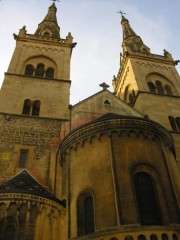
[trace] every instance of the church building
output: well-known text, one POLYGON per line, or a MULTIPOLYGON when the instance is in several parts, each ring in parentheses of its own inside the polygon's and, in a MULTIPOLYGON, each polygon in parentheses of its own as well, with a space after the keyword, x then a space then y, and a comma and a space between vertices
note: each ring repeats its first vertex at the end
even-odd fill
POLYGON ((70 75, 71 55, 76 45, 70 32, 62 39, 57 19, 57 9, 54 2, 49 8, 47 14, 32 35, 28 33, 25 26, 20 29, 18 35, 14 34, 16 46, 6 73, 0 93, 0 240, 156 240, 180 240, 180 76, 176 69, 177 63, 168 51, 164 50, 164 55, 158 55, 151 53, 150 49, 135 32, 126 18, 122 15, 121 23, 123 35, 122 44, 122 52, 120 56, 120 67, 112 82, 114 92, 109 91, 106 83, 101 84, 102 90, 74 105, 70 104, 70 92, 71 80, 70 75))

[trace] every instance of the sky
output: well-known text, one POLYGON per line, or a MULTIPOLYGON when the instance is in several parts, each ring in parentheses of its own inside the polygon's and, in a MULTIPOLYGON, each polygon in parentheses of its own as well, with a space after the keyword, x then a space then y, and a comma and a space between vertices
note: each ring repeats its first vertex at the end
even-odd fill
MULTIPOLYGON (((110 86, 109 90, 113 91, 112 84, 113 75, 117 75, 119 68, 119 63, 122 40, 121 15, 117 13, 120 10, 126 13, 125 17, 129 20, 131 26, 136 33, 151 50, 151 53, 163 55, 163 48, 170 52, 175 60, 180 59, 180 0, 87 0, 63 0, 55 3, 58 9, 57 16, 58 22, 61 29, 61 38, 65 38, 70 31, 74 38, 74 42, 78 42, 76 46, 73 50, 71 61, 71 84, 70 103, 75 104, 103 89, 98 85, 105 81, 110 86)), ((48 0, 0 0, 0 7, 0 86, 4 78, 4 72, 6 72, 15 47, 15 41, 13 37, 13 33, 18 34, 20 28, 26 25, 27 32, 31 34, 34 33, 38 25, 44 18, 52 1, 48 0)), ((177 69, 180 74, 180 62, 177 69)))

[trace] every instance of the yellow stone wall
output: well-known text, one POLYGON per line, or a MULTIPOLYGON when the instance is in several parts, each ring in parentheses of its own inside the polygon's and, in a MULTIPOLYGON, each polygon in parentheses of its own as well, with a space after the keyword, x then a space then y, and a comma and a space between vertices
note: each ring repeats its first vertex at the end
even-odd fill
POLYGON ((33 77, 28 77, 20 75, 11 75, 7 74, 1 90, 0 97, 0 106, 1 112, 4 112, 16 114, 22 114, 23 107, 25 99, 30 99, 31 101, 40 100, 41 104, 40 105, 40 111, 39 115, 42 117, 46 117, 68 119, 69 117, 69 112, 68 108, 69 100, 69 94, 70 82, 61 81, 52 79, 52 80, 33 77), (66 93, 68 94, 61 94, 66 93), (3 103, 6 102, 6 104, 3 103))
POLYGON ((150 119, 162 125, 171 132, 172 135, 174 139, 176 148, 176 156, 178 167, 180 167, 180 153, 179 149, 180 143, 180 134, 173 131, 168 117, 170 116, 175 117, 180 117, 180 97, 176 96, 169 96, 156 94, 146 93, 139 93, 135 102, 134 107, 136 109, 142 113, 143 114, 147 114, 149 118, 150 119))
MULTIPOLYGON (((163 234, 163 232, 172 236, 174 228, 175 233, 177 229, 173 224, 179 222, 178 214, 179 210, 180 187, 179 174, 173 153, 165 143, 159 139, 160 134, 151 132, 151 121, 147 127, 148 135, 144 131, 140 120, 139 124, 140 130, 133 125, 125 124, 125 118, 122 122, 123 126, 120 132, 118 125, 118 120, 111 120, 116 128, 110 130, 109 124, 106 126, 105 120, 88 124, 81 128, 76 129, 72 134, 67 137, 60 147, 60 152, 62 168, 62 196, 70 199, 68 207, 70 232, 70 239, 105 239, 112 240, 114 236, 118 239, 131 235, 136 239, 140 231, 146 235, 158 234, 163 234), (140 226, 137 203, 133 181, 133 176, 139 172, 146 172, 152 177, 155 187, 163 224, 167 226, 171 223, 173 228, 164 228, 164 226, 155 228, 140 226), (92 194, 94 203, 95 227, 95 233, 85 236, 77 237, 77 205, 78 197, 84 192, 92 194), (71 139, 74 138, 74 143, 71 139), (172 189, 172 182, 174 187, 172 189)), ((135 123, 136 119, 129 118, 135 123)))

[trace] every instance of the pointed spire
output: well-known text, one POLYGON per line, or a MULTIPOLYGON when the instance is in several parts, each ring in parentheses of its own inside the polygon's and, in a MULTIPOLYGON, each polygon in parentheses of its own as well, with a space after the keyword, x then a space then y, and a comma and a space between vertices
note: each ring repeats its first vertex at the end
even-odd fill
POLYGON ((60 38, 60 27, 58 25, 57 19, 56 15, 57 9, 55 5, 55 3, 53 3, 49 8, 48 12, 47 14, 43 20, 38 26, 37 31, 36 29, 35 35, 45 36, 47 37, 60 38))
POLYGON ((122 14, 122 18, 121 22, 123 29, 123 40, 126 39, 131 36, 138 36, 136 34, 131 27, 129 23, 128 19, 126 19, 122 14))
POLYGON ((142 40, 134 31, 131 27, 129 23, 128 19, 126 19, 122 14, 121 26, 122 24, 123 32, 123 48, 125 52, 134 51, 141 52, 145 52, 149 53, 150 51, 150 49, 144 44, 142 40))

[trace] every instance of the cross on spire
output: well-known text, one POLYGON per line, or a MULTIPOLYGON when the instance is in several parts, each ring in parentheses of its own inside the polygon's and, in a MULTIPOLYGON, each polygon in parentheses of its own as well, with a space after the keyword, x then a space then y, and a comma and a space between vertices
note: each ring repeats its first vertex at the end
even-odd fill
POLYGON ((104 82, 101 84, 98 85, 104 89, 102 90, 107 90, 105 89, 109 88, 109 85, 108 85, 104 82))
POLYGON ((61 2, 58 0, 50 0, 53 1, 54 3, 57 2, 61 2))
POLYGON ((125 16, 123 15, 127 13, 125 13, 120 10, 121 11, 119 11, 116 13, 120 13, 123 18, 125 16))

